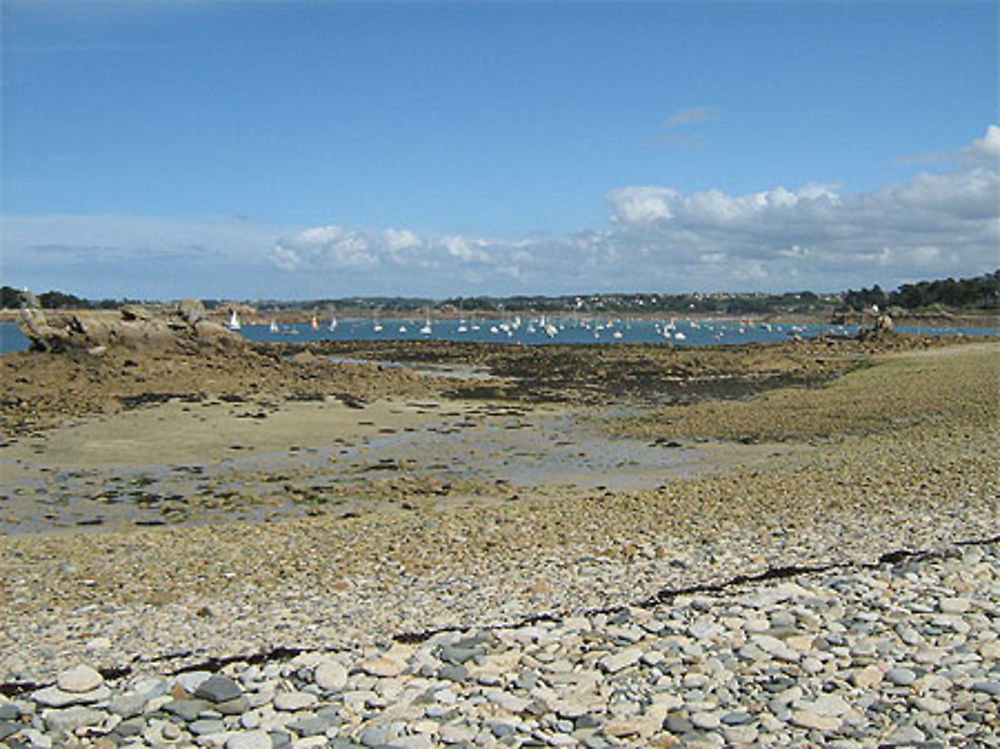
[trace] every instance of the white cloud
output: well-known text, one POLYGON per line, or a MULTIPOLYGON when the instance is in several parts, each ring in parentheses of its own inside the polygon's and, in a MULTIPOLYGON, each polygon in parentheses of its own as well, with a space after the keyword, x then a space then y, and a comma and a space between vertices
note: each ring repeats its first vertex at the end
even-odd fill
POLYGON ((608 225, 561 236, 488 237, 467 233, 423 233, 400 227, 359 229, 329 223, 294 230, 230 218, 179 221, 113 216, 7 216, 3 228, 3 283, 101 296, 131 295, 174 298, 182 296, 311 297, 385 294, 442 296, 465 293, 573 293, 592 290, 640 290, 661 291, 812 288, 823 291, 880 282, 885 288, 915 278, 977 274, 1000 267, 1000 174, 995 160, 985 159, 997 145, 1000 129, 992 125, 983 136, 951 156, 951 170, 921 173, 904 182, 861 193, 819 182, 798 187, 777 186, 741 195, 712 190, 685 193, 669 185, 627 185, 607 192, 608 225))
POLYGON ((294 271, 299 269, 303 262, 295 250, 285 247, 278 243, 273 249, 272 254, 273 261, 281 270, 288 271, 294 271))
POLYGON ((615 208, 615 214, 611 219, 613 223, 638 224, 650 224, 660 220, 673 218, 670 206, 680 195, 677 191, 670 188, 649 186, 635 186, 615 189, 606 198, 615 208))
POLYGON ((1000 159, 1000 127, 992 124, 988 126, 986 133, 983 138, 975 139, 970 146, 970 151, 974 154, 981 157, 989 159, 1000 159))
POLYGON ((460 235, 448 235, 423 237, 410 230, 390 229, 350 230, 339 226, 329 225, 309 228, 282 239, 276 244, 271 259, 280 269, 287 270, 290 263, 316 270, 343 270, 360 272, 376 269, 392 278, 405 279, 412 283, 415 279, 404 275, 416 271, 442 271, 459 266, 475 266, 506 267, 517 259, 517 242, 505 242, 460 235))
POLYGON ((697 106, 676 111, 663 121, 658 132, 650 139, 653 144, 670 147, 692 146, 700 143, 701 139, 698 133, 699 128, 694 126, 703 125, 719 119, 721 115, 720 111, 716 108, 704 106, 697 106))
POLYGON ((708 122, 718 119, 720 115, 719 111, 715 108, 703 106, 698 106, 677 111, 667 118, 664 123, 664 127, 668 128, 672 128, 708 122))
POLYGON ((487 263, 491 260, 487 249, 494 243, 483 239, 470 239, 456 235, 441 237, 440 244, 451 258, 464 262, 476 262, 487 263))
POLYGON ((420 239, 414 232, 407 230, 397 230, 390 228, 385 230, 385 239, 386 245, 390 252, 395 252, 414 247, 419 247, 421 243, 420 239))
MULTIPOLYGON (((510 290, 529 292, 569 291, 599 288, 642 289, 795 288, 835 289, 877 281, 890 285, 898 279, 943 274, 956 275, 981 273, 1000 264, 996 247, 1000 229, 1000 175, 994 166, 953 161, 953 171, 919 174, 906 182, 865 193, 850 193, 835 185, 813 183, 794 189, 782 186, 737 196, 718 190, 685 193, 666 185, 627 186, 611 190, 606 196, 611 230, 585 230, 572 235, 504 239, 457 235, 410 237, 407 245, 416 251, 404 259, 386 252, 387 238, 375 231, 369 251, 403 269, 454 270, 462 279, 495 289, 502 279, 515 284, 510 290)), ((317 258, 321 266, 345 266, 337 247, 350 232, 340 229, 330 234, 317 258)), ((1000 131, 992 125, 985 136, 964 150, 988 150, 1000 131)))

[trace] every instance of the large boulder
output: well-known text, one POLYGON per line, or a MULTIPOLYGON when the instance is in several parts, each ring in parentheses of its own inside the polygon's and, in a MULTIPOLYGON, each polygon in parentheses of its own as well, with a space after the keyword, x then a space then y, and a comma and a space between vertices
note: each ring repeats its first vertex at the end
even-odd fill
POLYGON ((153 319, 154 313, 147 308, 136 304, 126 304, 120 308, 120 313, 124 321, 148 320, 153 319))
POLYGON ((184 299, 177 303, 177 315, 189 325, 194 326, 200 321, 206 319, 206 311, 203 304, 199 300, 189 299, 184 299))
POLYGON ((31 307, 24 307, 18 313, 18 324, 20 329, 32 342, 33 348, 44 351, 59 350, 71 335, 67 327, 50 321, 48 317, 42 310, 31 307))
POLYGON ((889 314, 882 314, 876 319, 874 327, 875 331, 892 331, 894 327, 893 320, 889 314))
POLYGON ((74 314, 42 311, 36 308, 23 308, 19 315, 19 325, 23 333, 31 340, 33 349, 43 351, 84 351, 105 350, 115 347, 124 347, 132 349, 198 345, 205 343, 238 345, 243 339, 220 324, 207 320, 204 306, 196 300, 184 300, 176 305, 158 310, 134 304, 125 305, 118 311, 89 311, 74 314))

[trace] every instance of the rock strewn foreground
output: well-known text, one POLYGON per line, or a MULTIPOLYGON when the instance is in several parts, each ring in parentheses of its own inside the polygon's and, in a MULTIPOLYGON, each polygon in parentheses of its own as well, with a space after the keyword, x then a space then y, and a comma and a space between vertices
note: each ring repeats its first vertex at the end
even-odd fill
MULTIPOLYGON (((556 499, 537 496, 460 509, 417 506, 384 516, 169 528, 94 535, 68 534, 0 538, 0 661, 9 681, 55 681, 0 707, 7 743, 46 744, 50 739, 163 744, 220 743, 237 749, 295 742, 304 747, 349 740, 366 746, 513 745, 715 744, 988 745, 997 736, 998 553, 996 543, 968 547, 964 554, 869 568, 847 567, 898 549, 954 549, 962 540, 997 537, 1000 512, 997 351, 994 343, 919 354, 846 377, 816 399, 838 396, 822 423, 796 421, 786 438, 814 443, 792 454, 715 476, 666 483, 657 490, 556 499), (615 608, 646 599, 664 587, 710 582, 788 565, 833 563, 836 571, 637 608, 615 608), (203 684, 206 674, 167 678, 164 673, 225 654, 235 656, 224 678, 203 684), (439 626, 452 628, 419 644, 387 646, 395 634, 439 626), (109 684, 79 662, 136 669, 128 681, 109 684), (266 654, 276 644, 308 649, 286 664, 266 654), (862 394, 876 387, 883 408, 873 422, 862 394)), ((743 425, 773 424, 774 404, 796 393, 651 415, 670 429, 697 424, 690 416, 718 410, 708 425, 752 438, 743 425)))
POLYGON ((666 483, 660 490, 564 499, 528 499, 449 510, 426 508, 346 519, 308 518, 269 523, 234 523, 89 534, 21 535, 0 539, 0 611, 0 671, 8 681, 44 681, 85 655, 102 666, 147 668, 167 657, 175 667, 212 656, 244 655, 282 646, 326 647, 373 642, 399 633, 445 626, 472 627, 515 622, 542 612, 569 614, 644 600, 661 589, 715 582, 786 566, 872 561, 894 550, 942 549, 958 541, 997 536, 1000 513, 1000 434, 970 428, 966 435, 934 424, 910 431, 906 440, 862 439, 831 449, 769 462, 767 470, 666 483))
POLYGON ((661 746, 999 746, 1000 737, 1000 549, 995 542, 966 546, 939 557, 800 575, 790 580, 732 587, 720 592, 680 596, 661 604, 496 629, 443 632, 419 643, 336 651, 304 651, 291 658, 229 663, 215 673, 200 671, 108 681, 84 665, 61 673, 55 684, 0 704, 0 739, 12 746, 50 746, 81 742, 101 746, 200 746, 248 749, 279 747, 366 747, 581 746, 590 748, 661 746))
MULTIPOLYGON (((5 681, 44 681, 83 658, 103 667, 155 668, 166 657, 172 669, 213 656, 245 656, 277 647, 338 647, 376 642, 406 631, 511 624, 540 613, 567 615, 645 600, 661 589, 715 582, 784 566, 868 562, 896 549, 940 549, 959 541, 996 536, 1000 529, 1000 433, 997 428, 996 346, 985 345, 907 357, 906 371, 927 371, 916 389, 908 378, 884 378, 883 396, 904 388, 929 418, 844 439, 719 476, 666 482, 658 490, 559 497, 531 496, 458 508, 418 502, 396 512, 349 518, 320 517, 268 523, 234 523, 89 534, 24 535, 0 538, 0 677, 5 681)), ((847 375, 843 388, 871 388, 870 378, 847 375)), ((767 413, 769 398, 731 405, 767 413)))

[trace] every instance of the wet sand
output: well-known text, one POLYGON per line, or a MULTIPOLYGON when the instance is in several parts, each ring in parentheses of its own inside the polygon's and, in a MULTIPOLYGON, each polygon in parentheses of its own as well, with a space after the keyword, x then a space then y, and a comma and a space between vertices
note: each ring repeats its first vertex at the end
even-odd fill
POLYGON ((539 405, 486 404, 444 400, 379 400, 358 409, 333 398, 322 402, 189 402, 175 400, 117 413, 87 417, 73 425, 20 440, 0 450, 4 485, 0 492, 0 533, 31 533, 73 529, 97 531, 125 528, 129 525, 192 524, 235 519, 273 519, 283 516, 332 514, 341 516, 383 511, 407 502, 410 494, 434 496, 439 504, 474 504, 523 494, 564 498, 595 490, 652 489, 666 480, 703 474, 724 466, 764 459, 792 451, 788 445, 686 444, 607 435, 608 412, 559 404, 539 405))

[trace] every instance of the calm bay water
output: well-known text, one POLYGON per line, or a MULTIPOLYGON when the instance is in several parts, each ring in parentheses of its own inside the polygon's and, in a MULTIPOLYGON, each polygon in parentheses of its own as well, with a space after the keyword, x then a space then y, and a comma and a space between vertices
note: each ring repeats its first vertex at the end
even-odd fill
POLYGON ((19 351, 28 348, 29 341, 20 331, 16 323, 10 322, 0 322, 0 354, 10 351, 19 351))
POLYGON ((568 344, 665 343, 696 346, 784 340, 795 335, 809 337, 830 331, 848 334, 858 329, 850 326, 772 324, 765 326, 729 320, 690 320, 686 319, 638 320, 595 318, 513 318, 505 319, 427 320, 420 318, 398 320, 347 319, 338 321, 334 330, 330 330, 331 320, 324 320, 316 330, 308 324, 281 327, 280 332, 274 332, 266 325, 245 326, 242 332, 250 340, 298 342, 326 340, 419 340, 423 339, 532 345, 568 344))
MULTIPOLYGON (((557 344, 667 343, 684 346, 724 345, 786 340, 796 336, 807 338, 823 334, 849 335, 857 332, 858 327, 822 324, 742 323, 737 320, 697 320, 681 319, 643 320, 582 318, 522 318, 500 319, 437 320, 413 319, 341 319, 331 331, 331 320, 323 320, 315 330, 308 324, 281 325, 277 333, 268 325, 247 325, 239 332, 252 341, 297 343, 326 340, 440 340, 538 345, 557 344)), ((930 327, 898 326, 901 332, 935 335, 962 335, 978 337, 1000 333, 1000 329, 979 327, 930 327)), ((0 322, 0 353, 26 349, 29 342, 13 322, 0 322)))

